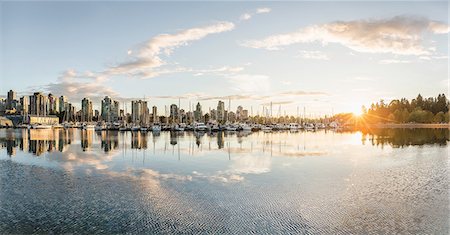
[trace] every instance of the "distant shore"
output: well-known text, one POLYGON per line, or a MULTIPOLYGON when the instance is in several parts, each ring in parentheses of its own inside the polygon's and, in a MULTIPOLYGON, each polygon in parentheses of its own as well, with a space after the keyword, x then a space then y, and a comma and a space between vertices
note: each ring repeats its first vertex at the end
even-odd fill
POLYGON ((376 124, 370 125, 371 127, 378 128, 449 128, 450 130, 450 123, 406 123, 398 124, 392 123, 388 123, 386 124, 376 124))

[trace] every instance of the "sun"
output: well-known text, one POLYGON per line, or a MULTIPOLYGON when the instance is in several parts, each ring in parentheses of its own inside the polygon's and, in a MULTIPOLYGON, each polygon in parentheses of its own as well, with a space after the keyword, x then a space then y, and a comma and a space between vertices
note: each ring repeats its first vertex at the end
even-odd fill
POLYGON ((352 112, 353 115, 357 117, 361 117, 363 114, 363 112, 361 108, 356 108, 358 109, 354 109, 352 112))

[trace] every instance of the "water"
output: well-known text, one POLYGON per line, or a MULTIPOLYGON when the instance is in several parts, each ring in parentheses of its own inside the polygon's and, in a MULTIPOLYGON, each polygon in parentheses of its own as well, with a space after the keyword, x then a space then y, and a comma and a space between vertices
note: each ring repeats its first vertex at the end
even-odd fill
POLYGON ((316 132, 230 133, 200 134, 163 132, 159 134, 81 131, 77 129, 65 130, 24 130, 2 129, 0 135, 0 233, 230 233, 234 234, 249 233, 358 234, 404 233, 449 234, 449 129, 393 130, 374 130, 366 132, 346 132, 320 131, 316 132))

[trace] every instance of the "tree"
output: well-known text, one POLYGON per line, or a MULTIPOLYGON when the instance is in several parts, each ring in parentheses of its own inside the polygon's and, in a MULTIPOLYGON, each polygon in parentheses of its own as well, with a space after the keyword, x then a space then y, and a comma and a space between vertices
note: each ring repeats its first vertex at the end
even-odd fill
POLYGON ((439 112, 434 116, 432 121, 435 123, 441 123, 445 122, 445 116, 444 112, 440 111, 442 112, 439 112))

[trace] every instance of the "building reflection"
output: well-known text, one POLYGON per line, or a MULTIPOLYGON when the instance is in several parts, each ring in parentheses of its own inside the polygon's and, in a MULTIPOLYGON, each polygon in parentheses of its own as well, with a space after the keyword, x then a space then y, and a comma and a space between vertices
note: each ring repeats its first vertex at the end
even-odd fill
POLYGON ((83 151, 85 151, 91 148, 92 147, 93 139, 93 135, 94 131, 92 130, 82 130, 81 133, 81 146, 83 151))
POLYGON ((16 149, 19 148, 23 152, 28 152, 34 155, 39 156, 46 152, 53 152, 57 151, 62 152, 64 151, 65 147, 71 143, 73 139, 73 130, 53 130, 17 130, 7 131, 5 137, 0 139, 0 146, 5 147, 9 156, 14 156, 16 153, 16 149))
POLYGON ((96 132, 97 134, 101 139, 101 147, 103 150, 106 153, 119 148, 119 141, 118 132, 116 131, 102 131, 100 132, 96 132))
MULTIPOLYGON (((219 132, 215 133, 195 132, 164 132, 160 133, 105 131, 97 132, 92 130, 64 129, 36 130, 16 129, 9 129, 1 132, 0 139, 0 149, 6 149, 6 153, 10 156, 16 155, 18 150, 31 153, 35 156, 39 156, 47 152, 65 152, 73 144, 80 140, 81 151, 94 151, 99 146, 106 153, 119 149, 144 149, 152 148, 154 153, 160 150, 165 152, 168 146, 176 147, 181 151, 188 151, 190 155, 194 153, 194 147, 200 151, 211 151, 224 149, 229 153, 257 152, 274 154, 280 156, 300 156, 311 155, 311 148, 326 151, 330 143, 325 141, 321 146, 307 139, 328 135, 334 135, 336 132, 301 132, 295 133, 289 132, 259 133, 235 133, 219 132), (202 141, 207 141, 205 148, 202 148, 202 141), (313 147, 307 149, 308 143, 313 147), (189 142, 187 147, 185 142, 189 142)), ((368 144, 381 147, 388 145, 395 148, 413 145, 428 145, 433 144, 446 145, 449 140, 449 129, 374 129, 360 132, 361 138, 357 140, 363 145, 368 144)), ((320 154, 319 150, 313 154, 320 154)))
POLYGON ((146 132, 132 132, 131 135, 131 148, 134 149, 147 149, 147 148, 148 138, 147 140, 148 133, 146 132))

